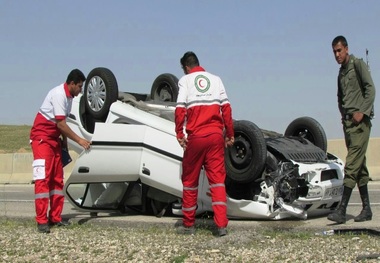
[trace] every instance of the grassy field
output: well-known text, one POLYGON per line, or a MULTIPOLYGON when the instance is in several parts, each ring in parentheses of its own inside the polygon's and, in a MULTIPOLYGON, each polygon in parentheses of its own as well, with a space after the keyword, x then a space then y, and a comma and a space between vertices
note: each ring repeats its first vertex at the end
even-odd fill
POLYGON ((31 148, 29 142, 29 135, 31 126, 25 125, 0 125, 0 153, 6 153, 27 152, 31 152, 31 148))

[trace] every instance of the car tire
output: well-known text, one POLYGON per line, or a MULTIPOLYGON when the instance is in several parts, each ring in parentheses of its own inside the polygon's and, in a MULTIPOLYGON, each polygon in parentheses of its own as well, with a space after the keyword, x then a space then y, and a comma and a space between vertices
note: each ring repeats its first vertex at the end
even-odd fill
POLYGON ((225 163, 227 176, 229 180, 240 183, 249 183, 261 176, 265 166, 267 148, 265 140, 261 130, 252 122, 244 120, 237 120, 239 121, 234 121, 235 139, 234 145, 226 149, 225 154, 225 163))
POLYGON ((93 118, 100 121, 104 121, 108 115, 109 110, 112 103, 118 99, 118 85, 115 77, 113 73, 108 69, 99 67, 94 69, 88 74, 84 90, 85 106, 86 112, 90 114, 93 118))
POLYGON ((169 73, 166 73, 159 75, 153 82, 150 95, 152 100, 166 102, 176 102, 178 95, 178 78, 174 75, 169 73))
POLYGON ((319 122, 314 119, 310 117, 301 117, 292 121, 288 126, 285 132, 284 136, 299 136, 308 140, 318 147, 322 149, 323 151, 327 152, 327 138, 324 130, 322 126, 319 122))

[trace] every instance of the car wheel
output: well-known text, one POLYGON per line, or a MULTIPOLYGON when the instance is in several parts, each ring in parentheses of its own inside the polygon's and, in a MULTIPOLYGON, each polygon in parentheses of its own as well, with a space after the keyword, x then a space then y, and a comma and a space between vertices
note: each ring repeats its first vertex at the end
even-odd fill
POLYGON ((225 160, 227 177, 233 181, 243 183, 251 182, 260 176, 264 168, 266 159, 266 142, 260 129, 252 122, 244 120, 240 120, 238 121, 234 121, 235 137, 235 141, 233 146, 228 148, 225 152, 225 160))
POLYGON ((154 81, 152 85, 151 92, 151 99, 157 101, 172 102, 176 102, 178 95, 178 78, 172 74, 168 73, 166 73, 158 76, 154 81))
POLYGON ((94 68, 89 74, 87 78, 84 90, 85 106, 87 114, 88 113, 97 120, 104 121, 108 115, 109 109, 112 103, 116 101, 118 97, 118 85, 116 79, 114 75, 109 69, 105 68, 94 68))
POLYGON ((299 136, 308 140, 321 149, 326 152, 327 150, 327 138, 324 130, 320 123, 314 119, 310 117, 301 117, 292 121, 287 128, 284 135, 287 136, 299 136))

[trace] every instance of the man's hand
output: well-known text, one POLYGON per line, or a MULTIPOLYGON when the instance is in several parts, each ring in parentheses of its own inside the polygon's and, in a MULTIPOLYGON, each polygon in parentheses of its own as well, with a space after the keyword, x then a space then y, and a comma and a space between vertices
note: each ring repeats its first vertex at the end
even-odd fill
POLYGON ((180 139, 181 138, 177 138, 177 140, 182 148, 183 148, 185 152, 187 145, 187 143, 188 141, 186 136, 184 136, 184 137, 180 139))
POLYGON ((226 148, 229 147, 233 146, 234 142, 234 137, 228 138, 227 136, 225 139, 225 146, 226 148))
POLYGON ((91 142, 86 140, 82 138, 80 138, 78 142, 79 146, 80 145, 86 150, 90 149, 91 142))
POLYGON ((78 143, 80 145, 86 150, 88 150, 90 147, 91 142, 77 135, 67 124, 65 119, 61 120, 57 120, 57 126, 58 128, 61 132, 63 136, 64 140, 66 140, 66 145, 67 143, 67 138, 69 138, 74 141, 78 143))
POLYGON ((362 120, 364 116, 365 115, 361 112, 354 112, 353 115, 352 120, 355 124, 359 124, 362 120))

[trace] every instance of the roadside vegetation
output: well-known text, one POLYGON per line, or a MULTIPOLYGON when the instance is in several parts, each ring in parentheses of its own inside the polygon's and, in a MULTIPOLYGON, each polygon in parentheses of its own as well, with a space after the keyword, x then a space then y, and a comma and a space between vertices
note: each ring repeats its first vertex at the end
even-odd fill
POLYGON ((29 143, 29 135, 31 126, 27 125, 0 125, 0 153, 4 153, 31 152, 31 147, 29 143))
POLYGON ((185 236, 176 234, 175 229, 172 225, 138 226, 119 224, 94 224, 77 222, 66 228, 52 228, 51 234, 42 234, 37 232, 35 222, 30 219, 26 220, 11 218, 0 218, 0 262, 149 262, 173 262, 177 263, 194 262, 345 262, 352 262, 374 260, 378 262, 380 244, 378 237, 363 235, 316 235, 312 232, 284 231, 264 229, 231 229, 228 236, 221 238, 215 238, 211 233, 207 225, 199 224, 197 234, 193 236, 185 236))

